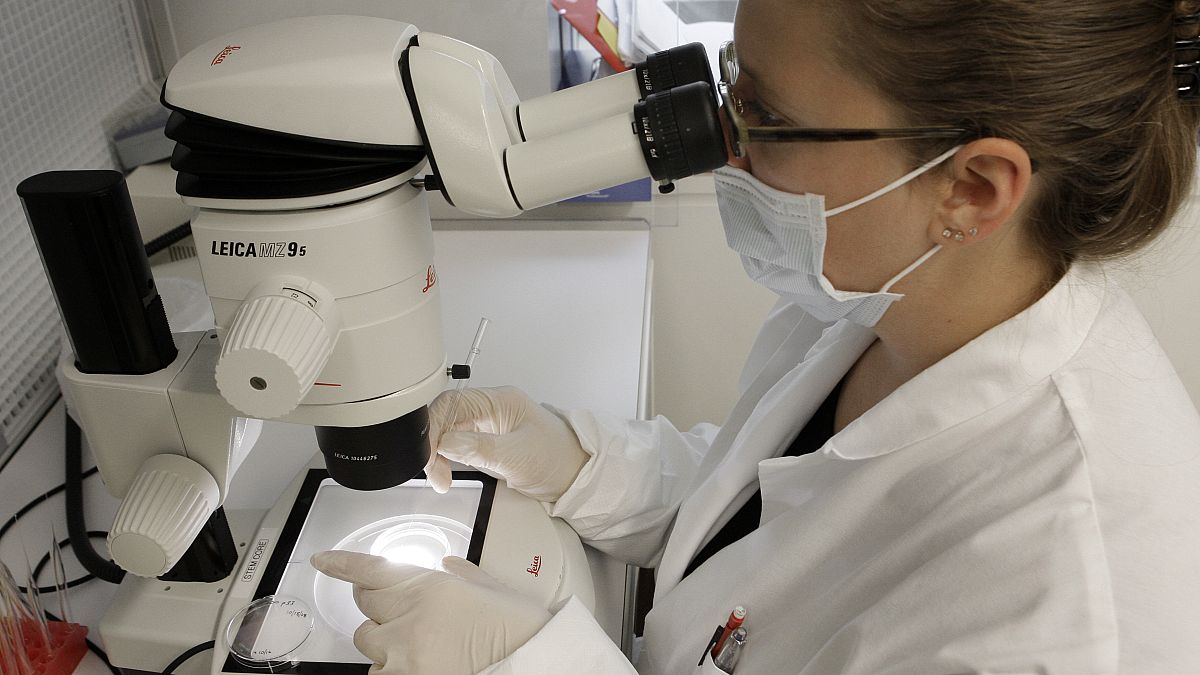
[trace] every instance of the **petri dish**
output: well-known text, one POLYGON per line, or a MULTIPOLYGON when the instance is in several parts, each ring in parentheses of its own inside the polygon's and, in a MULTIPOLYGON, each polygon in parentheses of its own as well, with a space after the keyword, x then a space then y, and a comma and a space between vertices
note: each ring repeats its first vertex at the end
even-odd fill
POLYGON ((292 667, 298 662, 298 653, 313 631, 315 617, 308 605, 298 599, 287 596, 271 595, 255 600, 235 614, 228 624, 224 633, 225 645, 230 655, 240 663, 252 669, 271 672, 292 667))
MULTIPOLYGON (((333 548, 378 555, 409 564, 416 564, 436 570, 441 570, 441 559, 447 555, 467 557, 472 529, 458 520, 432 514, 419 513, 388 517, 368 524, 342 538, 333 548)), ((350 637, 366 618, 354 603, 351 584, 320 574, 315 574, 313 597, 315 606, 324 623, 345 637, 350 637)))
POLYGON ((410 564, 432 569, 440 568, 441 560, 451 554, 451 545, 448 537, 443 529, 427 522, 411 521, 398 524, 387 529, 377 535, 370 548, 370 554, 383 557, 393 562, 410 564))

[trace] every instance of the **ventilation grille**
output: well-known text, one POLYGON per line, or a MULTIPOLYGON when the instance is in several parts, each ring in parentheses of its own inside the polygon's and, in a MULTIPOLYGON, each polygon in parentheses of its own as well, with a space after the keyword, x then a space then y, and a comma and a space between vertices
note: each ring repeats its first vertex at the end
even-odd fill
POLYGON ((149 257, 149 261, 152 266, 189 259, 197 257, 197 254, 193 238, 188 236, 149 257))
POLYGON ((0 1, 0 113, 0 245, 0 461, 29 431, 58 393, 52 370, 59 354, 60 320, 14 187, 25 177, 47 170, 116 168, 116 163, 101 125, 103 118, 138 89, 147 69, 128 0, 102 0, 80 4, 74 0, 0 1))

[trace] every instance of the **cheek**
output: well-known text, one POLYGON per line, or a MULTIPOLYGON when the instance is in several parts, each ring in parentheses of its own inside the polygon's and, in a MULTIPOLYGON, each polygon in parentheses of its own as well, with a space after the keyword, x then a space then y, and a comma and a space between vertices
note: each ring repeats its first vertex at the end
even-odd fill
POLYGON ((821 158, 818 152, 813 152, 814 147, 803 148, 798 144, 774 143, 758 143, 750 146, 744 160, 749 166, 748 170, 762 182, 776 189, 795 194, 815 193, 820 194, 827 194, 827 189, 833 185, 830 168, 834 166, 821 158))
POLYGON ((862 214, 852 211, 836 216, 827 222, 826 245, 824 255, 824 274, 837 289, 849 291, 864 291, 877 290, 870 287, 874 276, 872 272, 872 259, 877 253, 877 247, 869 240, 874 238, 875 233, 869 223, 859 222, 862 214))
POLYGON ((926 211, 918 200, 902 188, 895 192, 834 217, 828 221, 826 250, 824 260, 826 276, 836 288, 849 291, 877 291, 891 278, 926 252, 932 245, 925 234, 928 221, 926 211))
POLYGON ((904 165, 874 147, 864 144, 842 143, 757 143, 749 147, 748 158, 751 172, 760 180, 773 188, 797 194, 806 193, 824 195, 827 208, 835 208, 864 196, 893 180, 904 173, 904 165))

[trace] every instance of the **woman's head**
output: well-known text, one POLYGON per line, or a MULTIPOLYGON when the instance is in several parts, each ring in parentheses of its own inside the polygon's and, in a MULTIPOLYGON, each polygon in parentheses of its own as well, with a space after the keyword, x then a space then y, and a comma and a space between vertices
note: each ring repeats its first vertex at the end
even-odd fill
MULTIPOLYGON (((979 232, 969 246, 950 245, 960 253, 939 255, 895 287, 898 292, 928 298, 985 266, 980 259, 1030 258, 1020 228, 1004 226, 1018 214, 1031 185, 1029 153, 1009 139, 985 138, 966 143, 941 170, 831 218, 824 239, 824 275, 839 291, 875 291, 931 249, 946 228, 979 232), (932 285, 931 292, 916 292, 920 285, 932 285)), ((817 0, 741 0, 734 31, 738 68, 730 99, 750 126, 789 126, 825 128, 882 129, 927 124, 910 121, 890 97, 840 57, 840 39, 831 16, 817 0)), ((746 157, 730 163, 748 170, 765 185, 787 192, 824 194, 826 210, 844 206, 887 185, 950 148, 955 139, 925 154, 896 141, 788 143, 750 142, 746 157)), ((902 303, 913 310, 912 300, 902 303)), ((986 284, 971 283, 978 290, 986 284)))
MULTIPOLYGON (((982 134, 1018 143, 1035 163, 1037 190, 1030 193, 1024 212, 1026 235, 1032 247, 1059 273, 1073 260, 1117 256, 1136 249, 1161 231, 1188 192, 1195 160, 1200 104, 1180 100, 1173 71, 1176 17, 1200 10, 1200 2, 1171 0, 822 0, 795 2, 821 11, 829 36, 796 35, 796 40, 819 39, 842 70, 854 74, 892 105, 899 122, 908 125, 971 125, 982 134)), ((915 142, 909 144, 911 159, 923 161, 946 147, 945 143, 915 142)))

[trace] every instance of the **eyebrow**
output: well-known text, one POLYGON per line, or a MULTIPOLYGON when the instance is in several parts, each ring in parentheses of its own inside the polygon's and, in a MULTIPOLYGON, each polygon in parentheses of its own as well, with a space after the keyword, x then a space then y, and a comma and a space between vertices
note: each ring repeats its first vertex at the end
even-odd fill
POLYGON ((753 98, 746 102, 758 107, 790 126, 797 127, 805 127, 806 125, 796 121, 796 115, 782 112, 779 108, 763 98, 760 81, 750 72, 745 68, 744 64, 739 63, 740 74, 739 78, 745 77, 749 82, 753 91, 753 98))
POLYGON ((779 121, 779 126, 784 126, 799 127, 803 126, 793 121, 791 116, 780 113, 774 108, 768 104, 763 102, 757 98, 747 101, 747 104, 752 107, 758 108, 764 113, 779 121))
POLYGON ((754 97, 749 103, 760 108, 765 112, 776 118, 786 126, 799 127, 807 126, 796 121, 796 115, 789 113, 785 113, 768 101, 763 98, 757 86, 754 89, 754 97))

